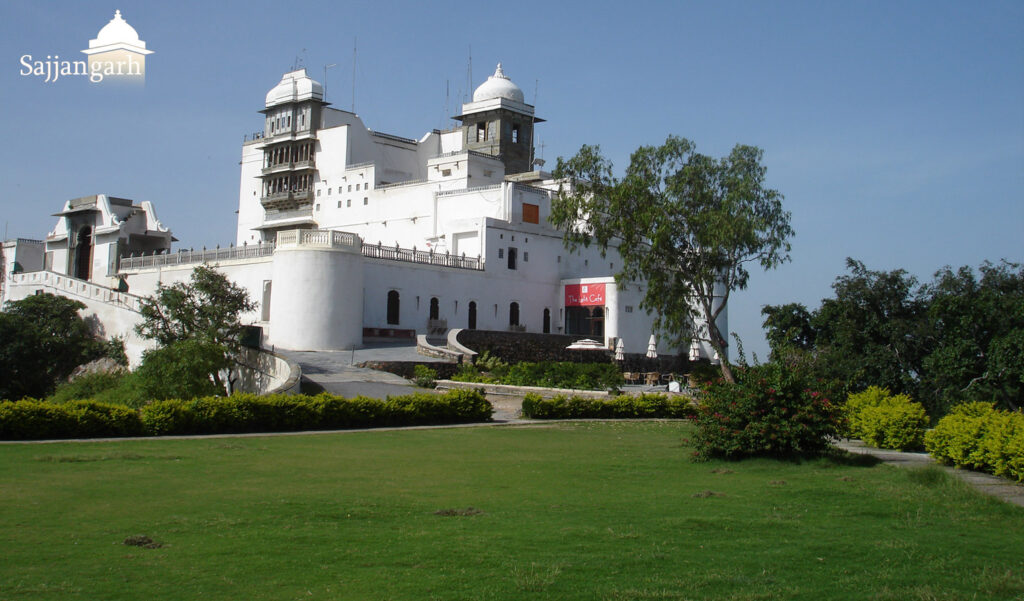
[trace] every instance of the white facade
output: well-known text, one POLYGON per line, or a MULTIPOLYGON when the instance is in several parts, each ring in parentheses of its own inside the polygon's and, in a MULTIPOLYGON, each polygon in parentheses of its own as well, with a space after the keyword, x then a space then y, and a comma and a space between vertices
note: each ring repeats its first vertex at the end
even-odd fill
MULTIPOLYGON (((614 285, 620 259, 613 248, 604 258, 595 247, 571 253, 563 247, 562 234, 547 222, 557 183, 545 172, 533 170, 533 127, 541 121, 500 67, 462 107, 461 127, 412 139, 369 130, 357 115, 324 104, 322 87, 301 69, 289 73, 265 96, 265 131, 243 144, 235 247, 201 254, 169 253, 171 233, 158 222, 150 204, 98 196, 68 202, 47 242, 45 269, 140 295, 150 294, 158 284, 187 279, 197 260, 209 261, 246 289, 260 307, 246 319, 262 327, 267 343, 295 350, 345 349, 361 345, 365 335, 402 337, 457 328, 579 334, 600 340, 611 350, 620 338, 627 353, 645 353, 654 319, 640 308, 644 284, 614 285), (144 259, 124 259, 135 250, 147 251, 144 259), (596 290, 581 301, 579 290, 596 290), (88 254, 80 245, 93 244, 88 254)), ((659 344, 659 354, 687 352, 659 344)), ((710 348, 702 345, 701 356, 711 357, 710 348)), ((718 327, 728 330, 724 311, 718 327)))

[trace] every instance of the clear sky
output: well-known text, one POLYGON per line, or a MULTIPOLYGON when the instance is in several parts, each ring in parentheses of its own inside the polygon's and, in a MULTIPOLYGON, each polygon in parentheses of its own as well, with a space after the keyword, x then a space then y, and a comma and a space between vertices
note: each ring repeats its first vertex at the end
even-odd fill
POLYGON ((791 262, 774 272, 756 274, 730 305, 730 329, 763 358, 760 306, 795 301, 816 307, 851 256, 876 269, 903 268, 925 280, 944 265, 977 265, 984 260, 1024 261, 1024 2, 869 1, 521 2, 303 2, 85 1, 4 0, 0 5, 0 110, 6 142, 0 146, 0 225, 9 237, 44 238, 64 200, 97 192, 149 201, 186 248, 233 241, 242 135, 261 129, 263 96, 298 59, 321 81, 328 63, 328 100, 341 108, 354 109, 375 130, 416 138, 433 128, 447 127, 464 95, 491 74, 498 60, 546 121, 538 127, 538 154, 549 161, 572 154, 583 144, 598 144, 621 172, 636 146, 661 143, 669 133, 691 138, 702 152, 721 156, 739 142, 764 148, 769 184, 783 193, 796 230, 791 262), (83 78, 64 78, 52 83, 20 75, 22 54, 77 59, 117 8, 150 48, 146 86, 138 90, 88 84, 83 78))

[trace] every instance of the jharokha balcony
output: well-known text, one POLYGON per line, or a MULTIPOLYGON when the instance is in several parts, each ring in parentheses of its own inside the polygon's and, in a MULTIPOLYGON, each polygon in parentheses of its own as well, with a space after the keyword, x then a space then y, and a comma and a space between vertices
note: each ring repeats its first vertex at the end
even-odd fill
POLYGON ((281 210, 298 209, 303 204, 312 202, 313 198, 313 192, 309 189, 303 190, 289 190, 276 192, 272 192, 261 197, 261 203, 266 210, 281 210))

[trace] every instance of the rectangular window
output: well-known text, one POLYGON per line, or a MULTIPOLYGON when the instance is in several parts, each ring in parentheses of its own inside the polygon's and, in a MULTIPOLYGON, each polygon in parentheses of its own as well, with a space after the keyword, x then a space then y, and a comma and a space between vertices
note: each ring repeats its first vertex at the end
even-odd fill
POLYGON ((528 251, 524 251, 524 256, 523 254, 524 260, 524 262, 528 262, 528 260, 529 256, 528 251))
POLYGON ((318 189, 317 192, 317 197, 320 197, 321 195, 322 189, 318 189))
POLYGON ((483 122, 477 124, 476 137, 476 142, 482 142, 486 140, 487 125, 483 122))
POLYGON ((327 194, 330 195, 331 195, 332 191, 332 188, 327 188, 327 194))
POLYGON ((364 185, 364 190, 368 190, 371 189, 371 182, 366 182, 364 185))
POLYGON ((517 269, 517 249, 513 247, 509 247, 508 252, 507 265, 508 269, 513 270, 517 269))
POLYGON ((532 204, 523 202, 522 207, 522 219, 524 223, 539 224, 539 205, 532 204))
POLYGON ((358 182, 355 186, 355 190, 358 191, 360 190, 360 185, 358 182))
POLYGON ((499 259, 503 259, 504 257, 504 250, 503 248, 499 248, 498 251, 498 257, 499 259))
POLYGON ((518 143, 519 141, 519 133, 520 129, 518 124, 514 124, 512 130, 512 143, 518 143))
POLYGON ((318 211, 320 211, 320 204, 316 204, 315 206, 315 210, 318 211))
POLYGON ((632 313, 633 311, 633 306, 627 305, 625 307, 625 313, 632 313))
POLYGON ((363 206, 368 205, 368 197, 364 197, 363 202, 363 206))
POLYGON ((341 200, 337 201, 337 208, 341 208, 342 204, 341 200))
POLYGON ((351 207, 351 199, 347 199, 346 202, 346 207, 351 207))
POLYGON ((443 177, 447 177, 451 176, 452 172, 451 169, 445 169, 441 171, 443 177))
POLYGON ((352 190, 352 184, 348 184, 348 192, 351 192, 352 190))

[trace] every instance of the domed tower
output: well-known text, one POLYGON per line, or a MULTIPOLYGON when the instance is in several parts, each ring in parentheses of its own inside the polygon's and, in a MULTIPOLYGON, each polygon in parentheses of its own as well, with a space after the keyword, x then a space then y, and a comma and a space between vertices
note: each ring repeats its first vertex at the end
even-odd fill
POLYGON ((279 83, 266 94, 265 108, 261 112, 265 114, 265 137, 262 141, 263 163, 261 174, 263 189, 260 198, 268 219, 283 211, 309 210, 313 202, 313 187, 316 171, 316 134, 320 124, 322 108, 328 104, 323 101, 323 85, 309 77, 303 68, 285 74, 279 83))
POLYGON ((145 74, 145 57, 154 52, 146 48, 146 43, 140 39, 137 31, 123 19, 120 10, 116 10, 114 18, 99 31, 96 38, 89 41, 89 48, 81 51, 88 56, 89 72, 101 75, 101 79, 110 78, 123 81, 134 79, 144 82, 145 74))
POLYGON ((470 150, 485 153, 499 158, 504 163, 506 175, 531 171, 533 158, 533 129, 535 124, 544 121, 535 116, 535 108, 525 103, 523 91, 504 74, 501 63, 497 64, 496 72, 474 91, 472 102, 463 104, 462 114, 453 117, 463 122, 463 148, 470 150))

